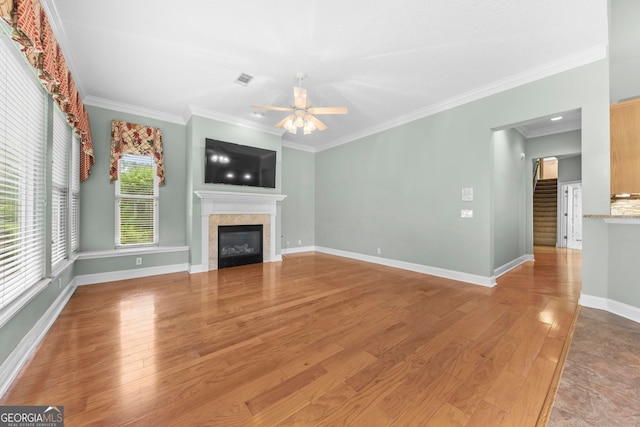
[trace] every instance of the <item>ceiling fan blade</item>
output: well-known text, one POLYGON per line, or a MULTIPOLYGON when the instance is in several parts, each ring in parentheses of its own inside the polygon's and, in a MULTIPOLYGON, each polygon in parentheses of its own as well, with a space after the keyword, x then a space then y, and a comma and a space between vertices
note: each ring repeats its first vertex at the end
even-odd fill
POLYGON ((301 109, 305 109, 307 106, 307 90, 300 87, 294 87, 294 104, 296 108, 301 109))
POLYGON ((269 110, 278 111, 291 111, 294 110, 290 107, 280 107, 274 106, 256 105, 252 105, 252 108, 269 110))
POLYGON ((291 118, 295 118, 295 116, 296 115, 293 114, 289 115, 275 125, 274 127, 279 128, 283 126, 286 122, 288 120, 291 118))
POLYGON ((322 122, 314 116, 309 114, 308 116, 307 114, 308 119, 312 121, 315 125, 318 130, 322 131, 327 129, 327 126, 322 122))
POLYGON ((323 114, 347 114, 349 110, 345 107, 320 107, 318 108, 309 108, 308 111, 309 113, 322 115, 323 114))

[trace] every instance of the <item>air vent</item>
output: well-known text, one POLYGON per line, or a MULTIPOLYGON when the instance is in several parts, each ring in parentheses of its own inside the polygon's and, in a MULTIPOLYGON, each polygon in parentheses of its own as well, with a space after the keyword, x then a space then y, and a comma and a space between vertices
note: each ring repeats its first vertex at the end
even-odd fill
POLYGON ((253 79, 253 76, 243 73, 236 79, 236 81, 235 82, 240 85, 245 86, 247 86, 249 82, 253 79))

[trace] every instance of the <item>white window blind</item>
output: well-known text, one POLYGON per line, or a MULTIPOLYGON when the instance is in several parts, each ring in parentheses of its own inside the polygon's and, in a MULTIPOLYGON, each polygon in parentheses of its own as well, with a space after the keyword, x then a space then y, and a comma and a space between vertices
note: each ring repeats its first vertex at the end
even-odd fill
POLYGON ((43 183, 44 161, 44 117, 46 105, 44 92, 31 74, 24 69, 25 63, 17 58, 14 53, 15 49, 5 37, 0 36, 0 308, 4 307, 42 279, 44 274, 44 187, 43 183))
POLYGON ((58 108, 54 108, 53 117, 52 172, 52 192, 51 211, 52 215, 51 234, 52 247, 51 248, 52 257, 51 264, 54 266, 63 260, 68 258, 67 253, 68 197, 69 188, 68 159, 71 142, 71 128, 66 119, 66 116, 58 108))
POLYGON ((116 213, 116 246, 143 245, 152 245, 158 242, 157 224, 158 220, 158 181, 155 164, 152 156, 145 156, 126 154, 118 161, 118 180, 116 184, 116 196, 117 200, 116 213))
POLYGON ((71 251, 76 253, 79 249, 79 237, 80 193, 80 137, 75 133, 73 134, 72 151, 71 191, 70 227, 71 231, 70 235, 71 241, 71 251))

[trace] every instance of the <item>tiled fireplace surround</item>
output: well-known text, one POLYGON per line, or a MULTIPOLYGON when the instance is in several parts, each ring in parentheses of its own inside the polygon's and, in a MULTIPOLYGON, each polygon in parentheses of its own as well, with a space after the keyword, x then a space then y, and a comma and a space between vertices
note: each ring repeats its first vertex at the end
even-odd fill
POLYGON ((281 259, 276 254, 276 222, 277 202, 284 200, 285 195, 248 193, 209 191, 195 191, 195 195, 201 199, 202 259, 203 271, 216 270, 218 266, 218 225, 234 225, 263 224, 263 258, 265 263, 281 259))

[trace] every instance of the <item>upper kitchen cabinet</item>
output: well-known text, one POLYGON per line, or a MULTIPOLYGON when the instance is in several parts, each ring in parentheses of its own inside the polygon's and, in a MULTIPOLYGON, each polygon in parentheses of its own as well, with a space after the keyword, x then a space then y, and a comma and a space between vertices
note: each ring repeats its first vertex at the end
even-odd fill
POLYGON ((640 193, 640 98, 635 99, 611 105, 610 110, 610 133, 611 155, 611 194, 640 193))

